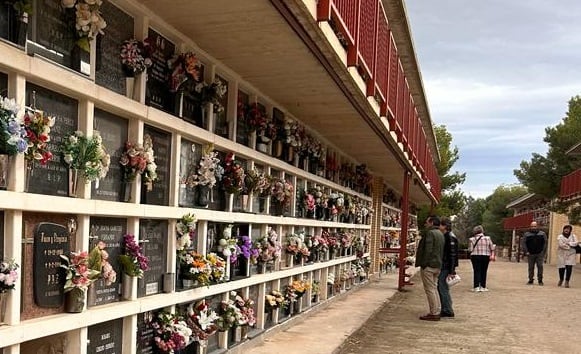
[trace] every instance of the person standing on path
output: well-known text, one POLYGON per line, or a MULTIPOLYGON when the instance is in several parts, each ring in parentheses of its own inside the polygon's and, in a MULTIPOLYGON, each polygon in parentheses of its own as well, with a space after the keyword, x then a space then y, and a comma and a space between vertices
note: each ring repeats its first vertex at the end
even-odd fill
POLYGON ((440 321, 441 306, 440 299, 437 289, 438 277, 442 267, 442 261, 444 246, 444 237, 442 233, 439 229, 440 223, 440 219, 436 216, 430 216, 426 221, 426 230, 420 240, 416 254, 416 266, 421 268, 420 273, 424 289, 426 294, 429 307, 429 313, 420 317, 420 320, 435 321, 440 321))
POLYGON ((542 286, 543 285, 543 267, 547 246, 547 235, 542 231, 538 229, 537 222, 533 221, 530 225, 530 230, 524 234, 523 248, 524 252, 528 259, 528 281, 527 285, 532 285, 534 280, 534 268, 536 263, 537 271, 537 276, 538 284, 542 286))
POLYGON ((448 285, 447 278, 451 275, 456 274, 455 269, 458 265, 458 242, 456 237, 452 231, 452 223, 449 218, 443 217, 440 222, 439 230, 444 234, 444 245, 442 266, 438 281, 438 289, 441 305, 440 317, 455 317, 452 305, 453 304, 448 285))
POLYGON ((473 268, 473 292, 485 292, 489 291, 486 285, 487 277, 487 272, 491 256, 495 249, 495 246, 489 236, 484 235, 483 226, 479 225, 473 228, 473 232, 474 236, 469 239, 469 251, 472 253, 470 257, 473 268))
POLYGON ((569 284, 571 277, 572 269, 576 262, 576 252, 575 248, 578 244, 577 238, 572 232, 572 225, 565 225, 563 228, 562 234, 558 236, 557 240, 558 244, 557 257, 557 264, 559 275, 559 280, 558 285, 559 287, 563 285, 563 280, 565 280, 565 288, 569 288, 569 284))

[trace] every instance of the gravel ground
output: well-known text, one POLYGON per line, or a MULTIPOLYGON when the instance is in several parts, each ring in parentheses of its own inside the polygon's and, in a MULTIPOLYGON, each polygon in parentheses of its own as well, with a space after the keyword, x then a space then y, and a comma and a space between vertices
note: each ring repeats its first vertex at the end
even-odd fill
POLYGON ((577 264, 571 283, 571 288, 557 288, 558 273, 555 266, 545 265, 544 286, 527 285, 527 263, 494 262, 490 265, 487 284, 491 292, 471 293, 472 269, 468 260, 462 260, 458 271, 464 280, 451 290, 456 317, 452 319, 445 318, 438 322, 420 321, 418 317, 427 312, 427 303, 419 276, 414 279, 416 286, 406 287, 407 291, 398 293, 378 311, 358 330, 348 337, 336 352, 341 354, 362 353, 581 353, 581 341, 577 313, 581 303, 581 270, 577 264))

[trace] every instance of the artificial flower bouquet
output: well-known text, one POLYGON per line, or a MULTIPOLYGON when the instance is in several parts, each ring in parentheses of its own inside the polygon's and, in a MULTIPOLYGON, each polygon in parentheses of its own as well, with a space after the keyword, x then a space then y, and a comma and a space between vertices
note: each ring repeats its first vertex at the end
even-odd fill
POLYGON ((280 241, 278 240, 278 236, 275 230, 271 226, 266 235, 263 236, 257 241, 259 249, 258 263, 274 263, 275 260, 281 256, 282 248, 280 241))
POLYGON ((199 342, 202 347, 207 346, 207 339, 217 331, 218 329, 216 322, 219 318, 215 311, 211 309, 208 303, 205 299, 203 299, 195 303, 189 304, 187 311, 187 322, 192 331, 192 340, 199 342))
POLYGON ((270 311, 275 310, 279 308, 283 305, 285 301, 285 297, 280 291, 276 290, 272 290, 269 294, 265 295, 265 307, 266 311, 270 311))
POLYGON ((26 161, 30 162, 37 160, 41 165, 45 165, 52 159, 53 155, 49 149, 48 142, 50 142, 50 132, 55 123, 55 118, 47 115, 42 111, 38 110, 29 110, 27 109, 24 115, 23 120, 24 128, 26 132, 26 138, 28 145, 28 149, 24 152, 26 161))
POLYGON ((0 96, 0 154, 15 155, 18 153, 25 153, 28 148, 27 134, 22 117, 19 117, 20 108, 13 99, 4 98, 0 96))
POLYGON ((177 235, 176 246, 177 252, 191 247, 192 243, 192 239, 195 237, 196 225, 196 217, 193 213, 189 213, 183 215, 176 224, 176 233, 177 235))
POLYGON ((141 41, 134 39, 130 39, 124 41, 121 47, 120 57, 124 73, 128 77, 133 77, 136 75, 146 71, 152 65, 152 61, 150 58, 151 52, 147 49, 151 47, 147 44, 147 40, 141 41))
POLYGON ((190 251, 179 254, 180 276, 184 279, 198 281, 198 283, 205 286, 209 286, 211 281, 212 271, 211 265, 203 254, 200 254, 194 251, 190 251))
POLYGON ((237 307, 232 295, 231 295, 229 300, 222 300, 218 309, 218 319, 216 320, 216 324, 219 330, 223 332, 235 327, 241 326, 246 324, 246 317, 242 314, 241 310, 237 307))
POLYGON ((187 53, 176 54, 172 59, 168 61, 168 65, 171 72, 169 86, 171 92, 184 92, 193 95, 197 85, 204 85, 201 83, 202 65, 195 53, 191 52, 185 52, 187 53))
POLYGON ((289 205, 293 199, 294 187, 292 184, 284 179, 278 178, 279 179, 274 179, 271 185, 272 192, 272 196, 274 197, 276 202, 283 206, 289 205))
POLYGON ((211 84, 206 84, 205 82, 201 82, 196 85, 194 89, 195 93, 195 99, 197 99, 200 104, 204 105, 210 103, 213 105, 213 113, 219 113, 224 111, 224 107, 222 101, 227 92, 227 85, 223 81, 216 77, 211 84))
POLYGON ((140 278, 142 278, 145 271, 147 271, 149 267, 149 260, 143 253, 142 247, 135 241, 135 237, 130 234, 126 234, 123 238, 122 246, 123 254, 119 255, 119 260, 122 266, 123 272, 129 276, 140 278))
POLYGON ((224 161, 224 174, 222 180, 222 185, 224 189, 227 193, 235 194, 237 195, 243 192, 244 189, 245 171, 240 161, 236 160, 233 153, 231 152, 227 154, 227 155, 224 161))
POLYGON ((98 279, 100 275, 100 271, 92 269, 89 264, 89 255, 87 251, 81 252, 71 252, 71 256, 61 255, 60 256, 63 261, 60 267, 66 270, 66 281, 64 287, 64 291, 67 292, 77 289, 84 291, 86 291, 93 282, 98 279))
POLYGON ((6 261, 0 262, 0 293, 4 293, 15 288, 18 277, 18 271, 19 265, 13 260, 6 261))
POLYGON ((104 20, 100 11, 100 8, 103 2, 102 0, 62 0, 61 2, 63 7, 68 8, 75 8, 76 19, 75 28, 78 39, 76 43, 79 47, 87 52, 90 52, 90 41, 94 40, 99 34, 104 34, 103 30, 107 25, 106 21, 104 20))
POLYGON ((64 138, 60 146, 63 162, 67 165, 69 169, 74 169, 79 171, 86 183, 103 179, 107 174, 110 164, 110 156, 106 151, 102 143, 102 139, 98 131, 94 131, 92 136, 88 136, 80 131, 77 131, 64 138))
POLYGON ((224 172, 224 168, 221 166, 218 152, 214 151, 214 147, 213 144, 204 145, 202 156, 198 165, 199 165, 195 172, 188 177, 186 182, 190 187, 201 186, 206 186, 209 188, 213 188, 216 184, 216 183, 222 179, 224 172))
POLYGON ((252 242, 249 236, 239 236, 238 239, 238 246, 240 251, 240 255, 249 261, 250 264, 256 264, 258 261, 260 253, 260 250, 256 244, 252 242))
POLYGON ((206 260, 209 264, 211 269, 210 280, 216 283, 220 283, 225 280, 226 266, 226 261, 214 253, 210 253, 206 256, 206 260))
POLYGON ((153 187, 153 182, 157 180, 157 164, 156 166, 153 146, 153 142, 150 135, 146 134, 143 139, 143 144, 126 143, 124 150, 120 158, 120 163, 123 169, 123 178, 125 182, 131 182, 135 180, 136 176, 141 175, 149 190, 153 187))
POLYGON ((89 254, 89 266, 90 268, 100 272, 100 278, 104 279, 106 285, 108 286, 116 281, 116 273, 113 268, 109 260, 109 253, 105 250, 106 244, 102 241, 98 241, 96 246, 93 248, 89 254))
POLYGON ((239 245, 238 247, 238 242, 236 236, 232 235, 233 225, 229 223, 224 229, 222 233, 222 238, 219 239, 217 248, 219 253, 220 251, 224 257, 230 257, 230 264, 236 263, 239 255, 241 251, 239 245))
POLYGON ((185 319, 181 316, 167 312, 161 311, 151 323, 150 325, 154 331, 154 342, 161 353, 168 354, 172 354, 186 347, 190 342, 190 338, 192 335, 192 330, 188 325, 185 319))
POLYGON ((254 301, 248 298, 244 298, 241 294, 234 291, 233 290, 230 294, 234 301, 234 305, 240 310, 241 316, 241 320, 239 321, 239 325, 243 325, 254 326, 256 323, 256 317, 254 311, 254 301))
POLYGON ((294 256, 298 256, 300 255, 304 258, 308 257, 311 253, 305 243, 305 231, 300 231, 293 234, 288 234, 287 236, 286 253, 294 256))

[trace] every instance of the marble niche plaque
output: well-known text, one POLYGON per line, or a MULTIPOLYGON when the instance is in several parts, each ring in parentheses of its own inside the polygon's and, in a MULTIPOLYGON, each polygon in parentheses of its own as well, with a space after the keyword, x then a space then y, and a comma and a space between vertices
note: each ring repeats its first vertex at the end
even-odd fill
POLYGON ((87 354, 120 354, 122 351, 123 329, 123 319, 121 318, 115 320, 104 322, 88 327, 87 354))
POLYGON ((168 224, 166 220, 158 220, 144 219, 140 221, 140 230, 139 239, 144 251, 145 256, 149 258, 149 269, 144 273, 144 277, 138 280, 138 297, 146 296, 161 293, 163 289, 163 274, 167 272, 167 250, 168 224))

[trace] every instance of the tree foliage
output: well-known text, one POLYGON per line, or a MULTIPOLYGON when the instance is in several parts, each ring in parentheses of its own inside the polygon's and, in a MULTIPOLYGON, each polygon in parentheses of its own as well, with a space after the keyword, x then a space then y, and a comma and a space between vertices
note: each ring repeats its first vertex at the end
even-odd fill
POLYGON ((560 179, 581 166, 580 158, 565 154, 569 149, 581 141, 581 96, 575 96, 569 102, 569 108, 565 118, 558 124, 554 127, 546 127, 545 134, 544 140, 549 146, 546 156, 534 152, 530 161, 522 161, 520 165, 520 170, 514 170, 515 175, 523 185, 527 187, 530 192, 537 194, 550 199, 557 197, 560 189, 560 179))
POLYGON ((432 210, 427 206, 419 210, 418 217, 421 223, 431 214, 442 216, 446 216, 457 215, 465 207, 466 197, 463 192, 456 189, 459 185, 464 183, 466 177, 466 173, 455 172, 451 172, 452 168, 459 158, 459 151, 456 145, 452 147, 452 136, 448 131, 445 125, 436 125, 434 129, 441 161, 436 166, 441 182, 442 197, 439 204, 432 210))
MULTIPOLYGON (((567 155, 566 152, 581 141, 581 96, 574 96, 568 103, 568 112, 561 122, 555 126, 546 128, 544 140, 548 145, 548 150, 546 154, 533 153, 530 161, 522 161, 520 165, 520 170, 514 170, 514 174, 523 185, 527 187, 530 192, 550 199, 554 199, 559 196, 561 178, 581 167, 581 158, 575 156, 567 155)), ((553 211, 563 212, 567 210, 571 211, 570 218, 573 221, 579 220, 573 216, 574 211, 568 203, 555 203, 551 206, 553 211)))
POLYGON ((441 179, 441 187, 443 192, 453 190, 458 186, 464 183, 466 177, 466 173, 450 172, 452 168, 459 158, 459 151, 457 146, 452 147, 452 136, 448 131, 445 125, 434 126, 434 130, 440 155, 440 161, 437 165, 438 174, 441 179))
POLYGON ((503 219, 509 217, 513 217, 513 211, 506 208, 507 205, 512 201, 527 194, 527 189, 519 185, 514 186, 498 186, 493 193, 486 198, 486 208, 482 216, 482 224, 486 234, 490 236, 497 245, 505 245, 510 238, 510 234, 503 229, 503 219))

